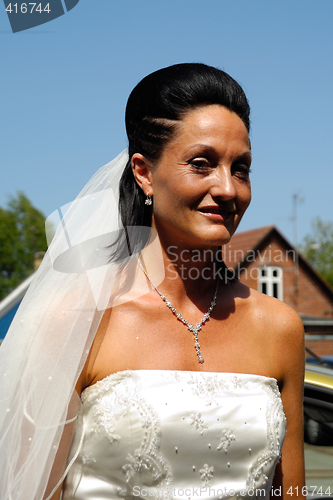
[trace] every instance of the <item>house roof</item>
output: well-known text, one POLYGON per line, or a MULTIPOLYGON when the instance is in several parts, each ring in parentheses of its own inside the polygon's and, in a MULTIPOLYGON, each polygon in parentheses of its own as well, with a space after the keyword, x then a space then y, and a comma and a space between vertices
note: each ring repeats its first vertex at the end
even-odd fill
POLYGON ((247 260, 247 256, 264 249, 269 243, 273 235, 284 248, 294 250, 298 257, 298 264, 318 285, 329 298, 333 301, 333 289, 329 283, 315 270, 307 259, 293 247, 293 246, 274 225, 271 225, 243 232, 237 233, 233 236, 228 244, 223 247, 223 259, 228 268, 235 269, 239 266, 245 267, 251 262, 253 262, 253 258, 247 260))
POLYGON ((234 234, 229 243, 223 247, 223 258, 227 267, 234 269, 241 263, 246 261, 246 257, 250 251, 257 250, 265 239, 269 236, 272 231, 276 230, 275 226, 272 225, 263 227, 234 234))

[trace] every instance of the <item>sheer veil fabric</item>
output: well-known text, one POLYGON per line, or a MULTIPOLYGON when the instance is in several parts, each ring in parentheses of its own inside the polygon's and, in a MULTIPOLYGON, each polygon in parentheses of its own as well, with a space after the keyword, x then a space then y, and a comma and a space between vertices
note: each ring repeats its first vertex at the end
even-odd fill
MULTIPOLYGON (((80 448, 80 399, 75 390, 75 386, 88 354, 105 309, 142 295, 148 291, 148 285, 137 272, 137 256, 129 251, 128 259, 124 262, 109 261, 122 230, 118 210, 118 187, 120 178, 129 157, 126 149, 112 161, 97 171, 73 203, 54 213, 49 220, 49 249, 16 315, 0 349, 0 499, 5 500, 45 500, 64 476, 69 448, 75 425, 77 442, 72 445, 70 454, 75 457, 80 448), (53 239, 50 230, 52 226, 57 226, 53 239)), ((151 238, 142 253, 146 265, 159 284, 165 278, 161 250, 157 238, 151 238)), ((129 246, 133 243, 136 233, 127 227, 129 246)), ((142 230, 150 233, 150 227, 142 230)))

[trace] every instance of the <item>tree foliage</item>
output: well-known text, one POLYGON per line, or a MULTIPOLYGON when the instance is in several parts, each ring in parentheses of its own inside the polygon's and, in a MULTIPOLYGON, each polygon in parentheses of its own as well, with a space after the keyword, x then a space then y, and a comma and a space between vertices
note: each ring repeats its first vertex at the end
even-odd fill
POLYGON ((18 192, 16 197, 12 197, 5 208, 0 208, 0 301, 14 288, 22 281, 33 272, 34 266, 34 256, 36 252, 42 252, 46 251, 47 246, 45 234, 45 217, 42 212, 35 208, 30 201, 22 192, 18 192))
POLYGON ((304 238, 304 242, 302 246, 302 250, 305 256, 319 273, 323 276, 323 278, 333 286, 333 221, 324 222, 319 216, 311 222, 312 233, 304 238))

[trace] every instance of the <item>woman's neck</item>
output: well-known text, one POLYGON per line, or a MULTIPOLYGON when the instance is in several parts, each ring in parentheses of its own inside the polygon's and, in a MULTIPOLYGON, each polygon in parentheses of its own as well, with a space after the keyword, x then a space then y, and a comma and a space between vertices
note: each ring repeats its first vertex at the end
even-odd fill
MULTIPOLYGON (((158 288, 166 295, 171 297, 179 303, 188 298, 195 300, 204 295, 213 293, 222 263, 222 255, 221 248, 216 247, 201 249, 190 248, 186 247, 180 243, 176 245, 165 244, 157 238, 162 260, 162 265, 164 269, 164 279, 158 281, 159 283, 158 288)), ((149 247, 143 251, 141 262, 152 282, 155 284, 154 276, 158 271, 160 278, 161 264, 161 260, 153 257, 151 253, 147 251, 149 247), (157 259, 160 266, 156 266, 157 259)), ((155 248, 154 254, 156 258, 156 242, 154 242, 155 248)))

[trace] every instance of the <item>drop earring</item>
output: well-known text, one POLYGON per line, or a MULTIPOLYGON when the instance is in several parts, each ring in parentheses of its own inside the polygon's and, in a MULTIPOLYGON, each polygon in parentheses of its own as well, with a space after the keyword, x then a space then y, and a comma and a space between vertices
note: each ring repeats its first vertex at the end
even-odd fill
POLYGON ((152 197, 148 195, 147 196, 145 201, 145 205, 150 206, 152 205, 152 197))

